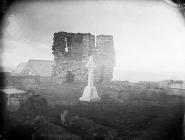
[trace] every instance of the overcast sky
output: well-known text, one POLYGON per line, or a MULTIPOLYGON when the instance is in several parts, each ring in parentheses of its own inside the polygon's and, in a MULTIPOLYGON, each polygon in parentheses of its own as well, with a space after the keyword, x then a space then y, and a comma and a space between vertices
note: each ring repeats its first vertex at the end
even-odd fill
POLYGON ((114 73, 114 79, 135 81, 146 80, 180 79, 185 80, 185 23, 183 18, 177 8, 173 7, 166 3, 159 0, 128 0, 118 1, 109 0, 105 1, 71 1, 55 2, 51 3, 47 2, 18 3, 12 7, 5 18, 5 22, 3 42, 4 49, 3 56, 3 67, 14 67, 20 63, 28 60, 29 59, 42 59, 53 60, 52 50, 53 36, 54 32, 64 31, 69 32, 76 32, 98 34, 109 34, 113 35, 114 41, 114 45, 116 52, 116 65, 114 73))

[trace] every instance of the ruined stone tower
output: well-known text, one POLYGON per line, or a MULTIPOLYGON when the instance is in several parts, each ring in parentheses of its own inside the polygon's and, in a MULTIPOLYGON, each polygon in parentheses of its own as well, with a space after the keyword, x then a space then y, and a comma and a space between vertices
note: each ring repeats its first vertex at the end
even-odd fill
POLYGON ((70 82, 75 81, 86 82, 88 73, 87 69, 85 66, 88 60, 90 54, 93 54, 96 67, 94 73, 94 78, 96 82, 102 82, 109 81, 112 79, 113 75, 113 70, 115 63, 115 54, 113 44, 113 37, 109 35, 100 35, 96 36, 97 39, 96 44, 96 49, 95 47, 95 36, 90 34, 91 33, 77 33, 57 32, 59 33, 54 33, 53 43, 52 47, 54 58, 55 64, 53 67, 53 76, 54 80, 57 84, 61 84, 65 82, 70 82))

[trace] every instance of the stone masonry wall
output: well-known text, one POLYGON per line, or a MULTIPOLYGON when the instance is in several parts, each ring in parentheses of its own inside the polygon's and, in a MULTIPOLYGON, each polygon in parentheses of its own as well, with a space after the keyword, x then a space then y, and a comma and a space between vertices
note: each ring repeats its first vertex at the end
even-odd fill
POLYGON ((95 62, 97 66, 97 70, 99 74, 98 75, 100 81, 110 81, 113 77, 113 71, 115 64, 115 54, 113 42, 113 37, 109 35, 98 35, 97 38, 95 56, 95 62))
POLYGON ((101 82, 105 81, 109 81, 112 79, 113 75, 113 70, 115 61, 114 56, 115 56, 113 44, 113 38, 112 36, 102 35, 97 36, 97 46, 95 49, 95 36, 90 34, 91 33, 75 33, 59 32, 54 34, 52 50, 53 50, 55 65, 53 68, 53 77, 56 84, 61 84, 67 81, 67 79, 69 75, 69 73, 73 75, 74 75, 74 81, 86 82, 87 81, 88 71, 86 67, 85 66, 88 61, 89 55, 92 54, 94 55, 95 65, 95 69, 94 73, 95 77, 95 80, 101 82))

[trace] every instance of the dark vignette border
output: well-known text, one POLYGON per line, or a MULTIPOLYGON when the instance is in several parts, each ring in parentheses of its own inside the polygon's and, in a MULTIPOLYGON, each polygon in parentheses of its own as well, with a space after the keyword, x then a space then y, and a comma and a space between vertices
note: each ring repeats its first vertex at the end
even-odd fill
MULTIPOLYGON (((6 114, 6 99, 5 95, 2 90, 5 86, 5 76, 3 72, 3 68, 0 64, 0 140, 3 139, 4 139, 4 131, 6 114)), ((3 18, 6 13, 11 5, 16 1, 14 0, 0 0, 0 47, 1 47, 0 49, 2 50, 2 43, 3 29, 2 31, 3 25, 3 18)), ((0 59, 2 60, 1 57, 0 59)))
MULTIPOLYGON (((5 121, 6 123, 6 100, 5 95, 2 90, 4 87, 5 89, 5 76, 3 72, 3 68, 0 64, 0 140, 2 139, 2 140, 4 139, 3 135, 4 137, 4 128, 6 124, 5 121)), ((34 0, 0 0, 0 47, 4 47, 2 45, 2 39, 1 41, 3 33, 2 31, 4 30, 2 30, 3 26, 3 18, 6 13, 13 3, 17 2, 28 1, 36 1, 34 0)), ((183 17, 185 18, 185 0, 171 0, 174 2, 178 5, 180 11, 183 17)), ((48 0, 36 0, 39 1, 50 1, 48 0)), ((56 0, 53 0, 53 1, 57 1, 56 0)), ((61 0, 57 0, 58 1, 60 1, 61 0)), ((86 1, 88 0, 83 0, 86 1)))

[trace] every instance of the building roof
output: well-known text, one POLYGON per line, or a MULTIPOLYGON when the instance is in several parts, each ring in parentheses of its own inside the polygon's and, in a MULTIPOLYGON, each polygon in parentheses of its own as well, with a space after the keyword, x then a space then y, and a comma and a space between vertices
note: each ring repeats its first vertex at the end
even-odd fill
POLYGON ((54 61, 48 60, 38 60, 30 59, 28 62, 19 64, 15 70, 14 69, 14 73, 20 74, 24 74, 25 69, 26 70, 27 70, 31 69, 29 70, 34 71, 34 75, 45 76, 51 76, 53 68, 51 67, 54 65, 54 61))
POLYGON ((12 73, 16 73, 17 74, 22 73, 22 72, 24 69, 27 63, 28 62, 23 62, 19 64, 12 72, 12 73))
POLYGON ((54 65, 54 61, 46 60, 33 60, 31 59, 29 60, 27 65, 31 65, 32 68, 38 75, 43 76, 51 76, 53 68, 51 67, 54 65))

